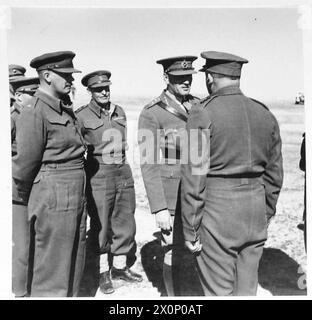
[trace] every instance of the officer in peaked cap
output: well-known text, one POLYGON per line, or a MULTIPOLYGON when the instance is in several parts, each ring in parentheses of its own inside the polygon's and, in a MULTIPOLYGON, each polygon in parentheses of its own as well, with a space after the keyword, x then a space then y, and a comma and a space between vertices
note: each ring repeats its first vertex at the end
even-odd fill
POLYGON ((111 74, 111 72, 106 70, 98 70, 100 71, 95 71, 90 73, 86 75, 82 78, 81 83, 90 90, 94 89, 95 88, 107 88, 112 84, 110 80, 111 74))
POLYGON ((151 211, 155 215, 156 225, 161 231, 161 243, 164 251, 163 276, 167 294, 171 296, 180 294, 177 264, 175 263, 183 241, 181 237, 180 210, 179 200, 180 172, 180 167, 183 151, 183 134, 190 109, 198 99, 190 94, 192 75, 196 73, 192 63, 198 58, 195 56, 179 56, 159 60, 155 62, 163 66, 164 74, 163 74, 166 87, 159 97, 150 102, 142 111, 139 118, 139 142, 141 157, 141 169, 145 187, 151 211), (163 156, 160 162, 160 152, 163 156))
MULTIPOLYGON (((26 296, 28 294, 27 289, 29 246, 29 234, 30 234, 27 208, 24 204, 17 201, 13 201, 12 210, 12 221, 13 225, 12 232, 13 239, 12 256, 12 289, 15 296, 20 297, 26 296)), ((21 76, 10 83, 12 85, 15 92, 15 101, 11 110, 11 136, 12 156, 16 155, 16 133, 18 125, 18 119, 23 108, 29 105, 37 87, 38 89, 39 79, 37 78, 28 78, 21 76)))
POLYGON ((70 73, 79 73, 82 72, 74 68, 73 63, 73 58, 75 57, 75 53, 71 51, 60 51, 56 52, 44 54, 33 59, 30 63, 31 68, 36 68, 37 72, 44 70, 50 70, 58 73, 62 73, 66 74, 70 73))
MULTIPOLYGON (((196 253, 199 274, 205 295, 255 295, 257 291, 259 262, 267 236, 267 226, 276 211, 276 206, 283 179, 281 141, 278 124, 274 116, 265 105, 244 95, 240 89, 240 79, 242 66, 249 61, 245 59, 228 53, 207 51, 200 54, 207 61, 201 70, 205 72, 207 88, 210 96, 200 101, 198 108, 192 110, 187 123, 187 134, 196 129, 203 138, 197 145, 202 151, 202 158, 182 165, 182 215, 185 243, 191 252, 196 253)), ((189 147, 190 153, 196 153, 194 141, 189 147)))
POLYGON ((207 51, 200 54, 202 58, 206 59, 206 64, 198 71, 204 72, 208 72, 230 76, 240 77, 241 73, 242 65, 248 63, 248 60, 238 56, 232 54, 221 52, 211 51, 207 51))
POLYGON ((10 81, 20 77, 21 76, 25 76, 26 69, 22 66, 15 64, 10 64, 9 67, 9 79, 10 81))
POLYGON ((69 95, 73 80, 72 73, 79 71, 74 68, 73 63, 74 53, 70 51, 61 51, 44 54, 35 58, 30 62, 30 66, 36 69, 39 76, 40 84, 29 107, 23 109, 19 119, 16 139, 17 143, 17 155, 13 157, 13 184, 17 191, 16 199, 28 205, 28 212, 32 233, 33 273, 32 281, 30 286, 31 296, 77 296, 84 265, 86 221, 85 198, 85 184, 84 159, 86 148, 78 122, 73 111, 69 95))
POLYGON ((105 294, 113 293, 114 289, 112 279, 121 279, 128 282, 142 282, 142 276, 132 271, 127 263, 127 256, 131 255, 135 247, 135 233, 136 229, 134 216, 135 208, 135 196, 134 183, 131 169, 126 160, 126 150, 127 146, 126 135, 126 115, 122 107, 114 104, 110 101, 111 72, 104 70, 98 70, 84 76, 81 81, 91 94, 91 100, 88 105, 83 106, 76 111, 77 116, 81 123, 84 138, 89 147, 88 161, 86 166, 87 174, 87 199, 88 209, 91 219, 91 238, 96 238, 96 245, 99 249, 97 253, 100 257, 100 291, 105 294), (112 133, 116 139, 111 140, 112 133))
POLYGON ((22 108, 26 107, 30 102, 33 96, 39 85, 39 77, 28 78, 30 77, 20 77, 16 79, 11 81, 10 83, 15 93, 14 99, 15 101, 11 110, 11 134, 12 154, 13 157, 16 153, 16 139, 15 141, 16 133, 16 126, 17 120, 21 112, 22 108))
MULTIPOLYGON (((10 64, 9 67, 9 82, 10 82, 18 78, 26 76, 25 75, 26 69, 22 66, 14 64, 10 64)), ((10 83, 10 106, 12 106, 14 102, 14 90, 10 83)))
POLYGON ((182 75, 191 75, 195 73, 197 73, 196 72, 192 65, 192 62, 198 58, 195 56, 180 56, 178 57, 174 57, 162 59, 161 59, 155 62, 162 65, 164 69, 164 73, 171 75, 179 76, 182 75))

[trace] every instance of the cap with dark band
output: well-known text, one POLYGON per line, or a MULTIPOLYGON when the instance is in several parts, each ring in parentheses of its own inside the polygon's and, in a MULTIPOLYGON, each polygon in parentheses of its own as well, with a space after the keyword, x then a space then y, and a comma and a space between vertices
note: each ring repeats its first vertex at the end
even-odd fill
POLYGON ((243 64, 248 63, 248 60, 238 56, 231 54, 223 52, 211 51, 206 51, 201 53, 202 58, 206 59, 206 64, 198 71, 204 71, 202 72, 208 71, 219 74, 230 76, 241 76, 241 69, 243 64))
POLYGON ((10 64, 9 67, 9 81, 13 80, 19 77, 24 77, 25 75, 26 69, 22 66, 14 64, 10 64))
POLYGON ((12 86, 15 92, 18 92, 32 94, 36 91, 39 85, 39 78, 37 77, 23 77, 24 78, 20 77, 20 78, 15 80, 10 83, 12 86))
POLYGON ((57 52, 47 53, 37 57, 31 60, 30 65, 33 69, 34 67, 37 71, 46 70, 50 70, 55 71, 61 73, 77 73, 82 72, 74 68, 73 63, 72 61, 75 56, 75 53, 71 51, 59 51, 57 52))
POLYGON ((81 81, 82 85, 87 86, 85 87, 92 88, 103 87, 108 86, 112 84, 110 80, 109 80, 111 76, 111 72, 106 70, 99 70, 90 73, 84 76, 81 81))
POLYGON ((198 58, 195 56, 177 56, 179 57, 174 57, 163 59, 156 61, 156 63, 163 65, 164 71, 166 73, 172 75, 185 75, 197 73, 193 67, 192 62, 198 58))

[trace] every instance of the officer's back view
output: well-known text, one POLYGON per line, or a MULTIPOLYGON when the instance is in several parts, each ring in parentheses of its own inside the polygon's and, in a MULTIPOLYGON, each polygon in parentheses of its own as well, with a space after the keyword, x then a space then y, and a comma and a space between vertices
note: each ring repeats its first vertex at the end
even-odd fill
MULTIPOLYGON (((207 60, 202 70, 206 75, 206 83, 210 96, 200 102, 198 106, 193 108, 187 123, 187 131, 198 130, 199 136, 205 138, 203 145, 204 155, 202 161, 191 161, 182 167, 182 210, 184 233, 187 247, 193 252, 200 252, 197 258, 201 282, 206 295, 256 295, 258 280, 258 267, 267 235, 267 224, 275 213, 278 196, 282 185, 283 175, 281 145, 278 123, 266 106, 245 96, 239 88, 242 64, 249 62, 245 59, 228 53, 209 51, 200 55, 207 60)), ((192 147, 195 142, 191 140, 190 150, 193 156, 192 147)))

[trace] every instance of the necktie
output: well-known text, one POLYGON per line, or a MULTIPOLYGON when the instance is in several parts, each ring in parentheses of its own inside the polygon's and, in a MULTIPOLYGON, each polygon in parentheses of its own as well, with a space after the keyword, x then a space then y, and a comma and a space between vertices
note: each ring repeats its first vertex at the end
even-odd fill
POLYGON ((191 104, 188 100, 186 100, 182 102, 182 104, 184 107, 187 113, 189 113, 190 110, 192 105, 191 104))

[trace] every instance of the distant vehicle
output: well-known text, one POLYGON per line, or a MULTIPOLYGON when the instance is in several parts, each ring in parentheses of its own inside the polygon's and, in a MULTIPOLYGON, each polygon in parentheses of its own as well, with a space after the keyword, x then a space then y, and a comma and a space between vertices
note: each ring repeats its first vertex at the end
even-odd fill
POLYGON ((295 100, 295 104, 299 104, 303 105, 304 103, 304 94, 300 92, 298 92, 298 94, 296 96, 295 100))

